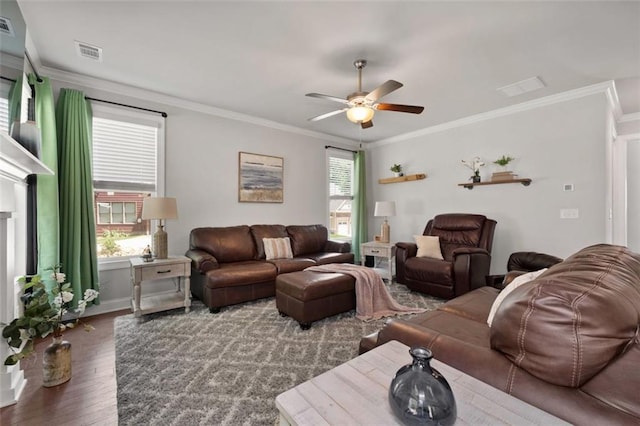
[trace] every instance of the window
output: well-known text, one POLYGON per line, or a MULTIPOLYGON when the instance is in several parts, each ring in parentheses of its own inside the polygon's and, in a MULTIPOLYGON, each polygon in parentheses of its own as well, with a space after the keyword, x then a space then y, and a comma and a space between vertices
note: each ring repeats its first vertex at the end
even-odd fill
POLYGON ((328 157, 329 212, 329 224, 330 238, 338 240, 345 240, 350 241, 352 237, 352 213, 354 164, 353 155, 348 152, 329 152, 328 157))
POLYGON ((99 259, 108 259, 141 254, 145 247, 151 244, 151 235, 156 231, 151 229, 150 221, 141 219, 143 198, 162 193, 162 171, 159 167, 164 151, 164 123, 162 118, 129 110, 93 104, 93 169, 94 203, 96 218, 97 251, 99 259))
MULTIPOLYGON (((102 225, 107 224, 135 224, 140 214, 138 211, 140 203, 132 202, 103 202, 97 201, 98 211, 98 219, 97 223, 102 225)), ((128 194, 124 193, 121 195, 125 196, 128 194)), ((99 199, 97 195, 95 199, 99 199)))
POLYGON ((9 133, 9 125, 8 121, 9 117, 9 106, 8 101, 9 93, 11 85, 4 80, 0 80, 0 132, 7 134, 9 133))

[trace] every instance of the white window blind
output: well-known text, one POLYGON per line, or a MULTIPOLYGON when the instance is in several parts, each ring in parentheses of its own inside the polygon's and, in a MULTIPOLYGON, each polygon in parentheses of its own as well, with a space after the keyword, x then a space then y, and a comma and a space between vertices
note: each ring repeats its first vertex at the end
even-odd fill
POLYGON ((157 157, 158 127, 104 118, 93 116, 93 173, 95 189, 156 192, 157 168, 158 161, 157 157))
POLYGON ((8 133, 9 131, 8 120, 8 100, 5 98, 0 97, 0 132, 4 133, 8 133))
POLYGON ((7 134, 9 133, 9 106, 8 99, 11 85, 4 80, 0 80, 0 132, 7 134))
POLYGON ((353 194, 353 159, 349 159, 331 156, 329 158, 329 196, 332 198, 341 198, 345 197, 350 199, 353 194))

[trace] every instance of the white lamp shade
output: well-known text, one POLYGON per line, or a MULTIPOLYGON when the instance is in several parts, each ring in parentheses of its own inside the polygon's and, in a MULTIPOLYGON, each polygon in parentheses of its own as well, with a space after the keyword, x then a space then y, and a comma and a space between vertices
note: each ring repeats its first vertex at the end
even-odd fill
POLYGON ((142 217, 143 220, 152 219, 178 219, 177 210, 177 203, 175 198, 165 197, 148 197, 143 200, 142 217))
POLYGON ((395 216, 396 212, 396 206, 394 201, 381 201, 375 203, 374 216, 377 217, 386 217, 395 216))
POLYGON ((355 106, 346 111, 347 116, 349 120, 355 123, 368 122, 373 118, 374 114, 374 109, 364 106, 355 106))

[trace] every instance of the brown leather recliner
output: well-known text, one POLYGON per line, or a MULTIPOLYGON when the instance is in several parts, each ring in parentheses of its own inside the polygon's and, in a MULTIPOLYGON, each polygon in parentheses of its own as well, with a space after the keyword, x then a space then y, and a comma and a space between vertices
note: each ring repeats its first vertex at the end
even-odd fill
POLYGON ((423 235, 439 236, 443 260, 426 257, 416 257, 417 247, 416 243, 400 242, 396 244, 396 281, 405 285, 412 290, 442 298, 450 299, 485 285, 485 278, 489 273, 491 258, 491 250, 496 221, 482 215, 454 213, 437 215, 427 223, 423 235))

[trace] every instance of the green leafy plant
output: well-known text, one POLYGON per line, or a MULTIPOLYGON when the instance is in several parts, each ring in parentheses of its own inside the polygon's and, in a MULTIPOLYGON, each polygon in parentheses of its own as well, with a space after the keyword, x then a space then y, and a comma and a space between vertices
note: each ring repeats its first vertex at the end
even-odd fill
MULTIPOLYGON (((14 353, 5 359, 4 365, 15 365, 18 361, 31 355, 34 350, 34 339, 43 338, 51 334, 55 337, 61 337, 63 331, 67 328, 74 328, 80 321, 80 317, 84 312, 88 302, 92 301, 99 295, 98 291, 91 289, 86 290, 82 299, 78 301, 78 306, 75 310, 77 315, 75 320, 63 321, 63 317, 71 307, 74 296, 70 283, 65 283, 66 278, 64 274, 60 272, 61 265, 57 265, 52 268, 51 277, 57 284, 48 292, 43 279, 38 275, 32 276, 28 282, 26 277, 21 277, 19 281, 23 289, 22 300, 24 304, 24 312, 22 316, 13 320, 2 329, 2 336, 14 353)), ((83 323, 85 331, 93 331, 93 326, 83 323)))
POLYGON ((402 170, 402 166, 399 164, 394 164, 390 169, 392 172, 397 173, 401 172, 402 170))
POLYGON ((504 167, 505 166, 507 165, 512 161, 516 159, 511 157, 503 155, 502 157, 495 161, 494 160, 494 164, 496 164, 504 167))
POLYGON ((105 230, 102 235, 100 243, 101 249, 100 254, 107 256, 113 256, 119 253, 122 250, 117 241, 127 237, 127 234, 116 230, 105 230))

